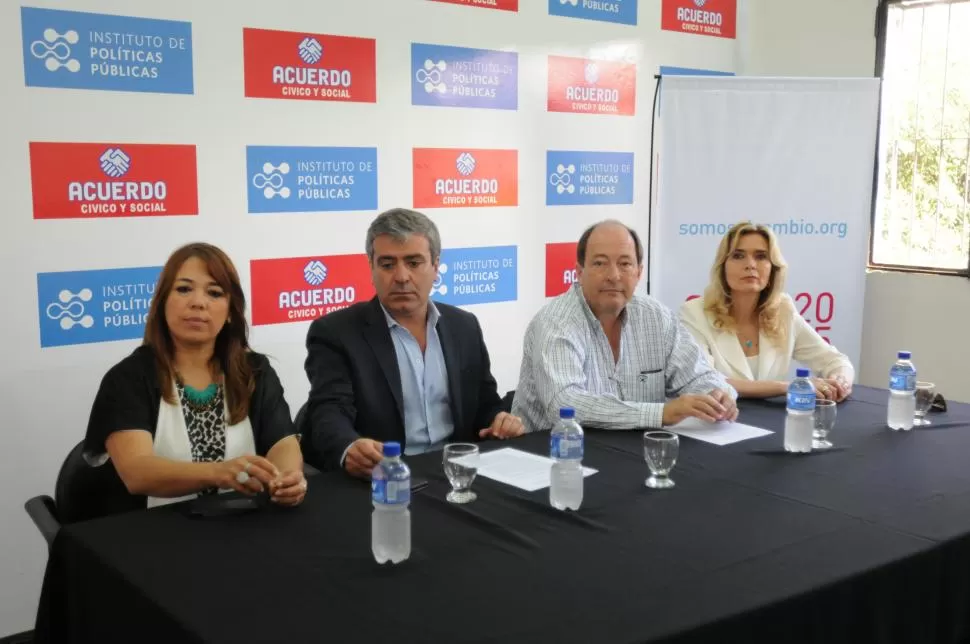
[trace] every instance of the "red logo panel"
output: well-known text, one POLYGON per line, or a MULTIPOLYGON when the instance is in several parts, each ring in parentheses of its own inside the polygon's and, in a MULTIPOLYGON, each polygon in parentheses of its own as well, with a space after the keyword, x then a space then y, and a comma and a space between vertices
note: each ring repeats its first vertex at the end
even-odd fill
POLYGON ((518 12, 519 0, 430 0, 436 2, 478 7, 483 8, 518 12))
POLYGON ((245 97, 358 102, 376 102, 376 43, 375 39, 247 28, 243 29, 245 97))
POLYGON ((198 196, 195 146, 116 143, 70 143, 30 142, 29 147, 34 219, 43 219, 186 215, 198 215, 198 196))
POLYGON ((576 270, 577 242, 566 242, 564 243, 554 243, 546 244, 545 250, 546 254, 546 276, 545 297, 551 297, 565 293, 577 279, 576 270))
POLYGON ((456 148, 414 148, 413 153, 413 199, 415 208, 436 208, 513 206, 518 205, 518 195, 517 150, 468 149, 456 148))
POLYGON ((365 253, 345 255, 293 258, 259 259, 250 260, 252 313, 254 326, 314 320, 329 313, 372 298, 375 292, 370 276, 370 267, 365 253))
POLYGON ((548 112, 571 112, 601 114, 635 115, 636 66, 632 64, 559 56, 548 56, 548 112))
POLYGON ((732 39, 736 37, 737 0, 703 0, 699 2, 695 0, 663 0, 662 11, 662 29, 666 30, 698 34, 732 39))

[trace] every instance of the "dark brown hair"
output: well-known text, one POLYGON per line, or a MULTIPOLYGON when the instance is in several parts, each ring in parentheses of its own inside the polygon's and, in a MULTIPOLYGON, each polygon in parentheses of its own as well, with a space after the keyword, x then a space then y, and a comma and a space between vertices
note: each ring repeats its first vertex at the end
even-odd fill
POLYGON ((179 270, 188 259, 197 258, 206 264, 208 273, 229 297, 228 321, 217 335, 212 362, 218 364, 224 375, 224 387, 229 415, 228 424, 233 425, 242 421, 248 414, 250 397, 255 387, 255 377, 248 358, 248 325, 245 315, 246 301, 237 272, 231 260, 221 249, 206 243, 191 243, 176 250, 168 259, 159 277, 146 323, 144 344, 153 349, 163 400, 174 405, 176 400, 173 382, 175 371, 173 363, 175 347, 165 315, 165 308, 179 270))

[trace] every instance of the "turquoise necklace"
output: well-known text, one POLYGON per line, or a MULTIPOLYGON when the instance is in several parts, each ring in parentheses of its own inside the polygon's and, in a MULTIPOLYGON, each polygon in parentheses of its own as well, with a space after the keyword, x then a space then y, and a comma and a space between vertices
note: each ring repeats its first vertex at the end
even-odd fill
POLYGON ((183 389, 186 397, 189 402, 195 405, 205 405, 212 401, 218 391, 218 384, 212 383, 208 386, 201 390, 196 389, 187 384, 183 384, 183 389))
POLYGON ((176 380, 181 387, 188 402, 195 406, 203 406, 212 402, 219 390, 219 385, 215 382, 213 382, 203 389, 197 389, 185 383, 180 373, 176 372, 176 380))

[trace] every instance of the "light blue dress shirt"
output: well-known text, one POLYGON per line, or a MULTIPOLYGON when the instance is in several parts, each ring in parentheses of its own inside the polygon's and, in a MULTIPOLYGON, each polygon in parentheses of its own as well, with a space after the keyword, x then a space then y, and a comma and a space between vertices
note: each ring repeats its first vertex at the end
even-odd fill
POLYGON ((436 328, 440 314, 433 302, 429 301, 426 334, 426 347, 423 354, 416 338, 395 320, 382 306, 394 346, 401 379, 406 441, 405 454, 412 455, 443 447, 446 441, 453 433, 454 427, 449 395, 447 370, 439 337, 436 328))

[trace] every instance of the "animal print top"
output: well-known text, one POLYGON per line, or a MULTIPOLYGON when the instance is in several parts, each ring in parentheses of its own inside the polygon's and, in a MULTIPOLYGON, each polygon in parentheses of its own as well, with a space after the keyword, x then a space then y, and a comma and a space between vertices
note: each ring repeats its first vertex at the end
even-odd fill
MULTIPOLYGON (((183 384, 176 381, 176 387, 191 446, 193 462, 216 462, 225 460, 226 442, 226 427, 223 386, 219 386, 211 401, 201 405, 194 403, 187 398, 183 384)), ((203 495, 218 492, 216 488, 203 490, 203 495)))

